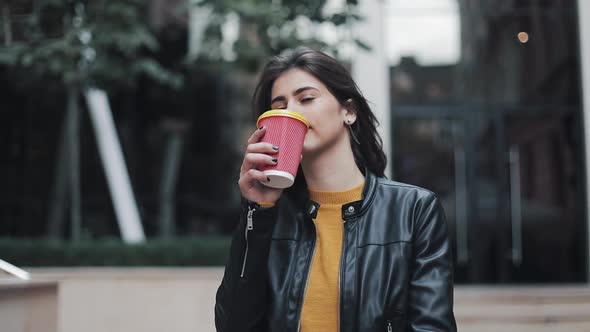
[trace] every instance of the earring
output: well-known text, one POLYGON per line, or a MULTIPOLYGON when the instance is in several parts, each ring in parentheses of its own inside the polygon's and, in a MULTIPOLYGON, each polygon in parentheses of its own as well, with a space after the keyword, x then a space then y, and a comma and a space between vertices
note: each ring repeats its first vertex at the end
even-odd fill
POLYGON ((352 130, 351 120, 349 118, 347 121, 347 125, 349 129, 351 135, 353 139, 356 143, 360 145, 360 143, 354 132, 353 128, 352 130))

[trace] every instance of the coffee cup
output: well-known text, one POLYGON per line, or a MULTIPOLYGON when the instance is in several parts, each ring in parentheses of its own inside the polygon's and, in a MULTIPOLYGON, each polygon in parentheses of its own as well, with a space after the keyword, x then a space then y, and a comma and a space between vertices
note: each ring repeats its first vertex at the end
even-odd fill
POLYGON ((301 113, 293 111, 280 109, 275 109, 264 112, 258 119, 257 124, 258 129, 263 126, 267 129, 260 142, 267 142, 279 147, 278 153, 274 155, 279 161, 274 165, 265 165, 260 167, 259 170, 263 171, 270 181, 260 183, 273 188, 287 188, 293 185, 301 159, 304 139, 309 127, 309 123, 301 113))

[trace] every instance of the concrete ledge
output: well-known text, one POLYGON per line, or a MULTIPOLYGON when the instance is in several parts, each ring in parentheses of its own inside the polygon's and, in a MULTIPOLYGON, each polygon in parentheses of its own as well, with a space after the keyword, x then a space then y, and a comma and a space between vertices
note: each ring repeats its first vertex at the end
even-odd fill
POLYGON ((569 285, 557 286, 553 285, 533 286, 527 285, 523 286, 500 286, 480 287, 460 286, 456 288, 455 314, 462 331, 483 332, 501 331, 544 332, 554 331, 567 332, 585 332, 590 331, 590 287, 586 285, 569 285))
POLYGON ((2 332, 58 332, 58 286, 57 282, 45 281, 25 281, 10 279, 1 279, 0 284, 0 328, 2 332))
POLYGON ((135 332, 159 332, 164 331, 187 332, 191 331, 214 332, 214 304, 216 291, 223 274, 223 268, 201 268, 30 268, 31 276, 35 278, 60 280, 59 295, 59 332, 135 332))
POLYGON ((213 280, 220 281, 223 275, 223 268, 219 267, 116 267, 69 267, 67 268, 26 268, 34 279, 70 280, 75 279, 100 279, 104 278, 113 279, 167 279, 171 278, 185 280, 213 280))
MULTIPOLYGON (((43 285, 51 286, 51 280, 59 280, 58 306, 53 310, 48 303, 49 312, 58 312, 58 332, 135 332, 159 332, 163 331, 188 332, 213 332, 215 293, 223 274, 223 267, 158 268, 28 268, 34 281, 26 289, 45 289, 43 285)), ((541 332, 557 331, 590 332, 590 285, 559 285, 455 286, 455 310, 460 332, 530 331, 541 332)), ((23 284, 0 284, 0 295, 5 286, 13 290, 23 284)), ((4 321, 2 314, 8 310, 0 305, 0 321, 4 321)), ((5 330, 3 325, 1 332, 20 332, 26 330, 5 330)))

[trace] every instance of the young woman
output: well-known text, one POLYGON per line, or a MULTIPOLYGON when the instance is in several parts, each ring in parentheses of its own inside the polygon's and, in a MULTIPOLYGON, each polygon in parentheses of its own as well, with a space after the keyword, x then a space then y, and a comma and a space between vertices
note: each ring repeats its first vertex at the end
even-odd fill
POLYGON ((377 121, 348 71, 329 55, 307 48, 299 48, 289 53, 272 58, 264 68, 253 98, 253 107, 256 117, 268 109, 288 109, 302 113, 309 122, 309 130, 305 137, 301 164, 294 186, 285 190, 266 187, 262 183, 268 178, 256 167, 276 163, 276 153, 282 147, 260 142, 267 129, 259 127, 249 139, 240 173, 239 186, 243 199, 243 211, 231 245, 230 255, 216 299, 215 318, 217 331, 321 331, 456 331, 453 309, 452 261, 444 212, 435 194, 425 189, 389 180, 383 176, 386 163, 381 140, 376 130, 377 121))

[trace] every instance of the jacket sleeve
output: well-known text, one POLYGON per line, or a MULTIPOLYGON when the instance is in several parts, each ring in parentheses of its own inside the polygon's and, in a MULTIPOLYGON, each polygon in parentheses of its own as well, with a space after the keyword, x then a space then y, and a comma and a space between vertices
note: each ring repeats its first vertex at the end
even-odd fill
POLYGON ((430 194, 421 200, 415 225, 413 243, 413 259, 408 302, 408 330, 417 332, 434 331, 457 331, 453 310, 453 270, 452 255, 449 243, 446 219, 444 211, 435 194, 430 194))
POLYGON ((273 228, 277 214, 277 207, 263 208, 243 200, 240 220, 232 239, 229 258, 226 264, 223 278, 216 295, 215 314, 215 323, 217 332, 250 331, 266 331, 263 327, 268 299, 267 282, 268 284, 267 264, 273 228), (249 230, 249 217, 251 222, 249 230))

